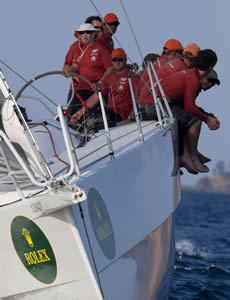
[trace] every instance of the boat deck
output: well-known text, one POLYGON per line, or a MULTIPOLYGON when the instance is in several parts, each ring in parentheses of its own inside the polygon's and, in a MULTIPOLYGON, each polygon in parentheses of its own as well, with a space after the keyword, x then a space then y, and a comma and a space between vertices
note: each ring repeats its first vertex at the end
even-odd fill
MULTIPOLYGON (((88 136, 76 135, 75 131, 71 130, 73 145, 75 148, 81 176, 86 176, 90 172, 94 172, 104 164, 107 164, 111 159, 115 159, 129 151, 141 143, 139 134, 137 128, 137 124, 135 122, 112 128, 110 128, 110 133, 112 149, 112 153, 108 146, 108 142, 106 134, 103 130, 89 136, 91 138, 86 143, 82 143, 82 140, 88 136)), ((32 126, 31 130, 37 142, 41 152, 45 154, 46 160, 55 178, 56 177, 68 172, 69 166, 58 160, 52 148, 50 137, 47 133, 44 139, 44 129, 40 124, 36 126, 32 126)), ((0 207, 21 200, 21 197, 14 185, 9 173, 6 168, 3 168, 3 159, 0 155, 2 169, 0 173, 0 207)), ((13 167, 18 170, 18 182, 25 198, 38 193, 45 189, 34 186, 19 165, 9 150, 8 154, 13 162, 13 167)), ((51 132, 55 138, 54 142, 59 150, 58 156, 65 162, 69 164, 65 146, 64 148, 63 140, 61 128, 57 126, 57 123, 51 122, 48 125, 51 132)), ((149 137, 155 134, 160 130, 159 123, 154 121, 144 121, 141 123, 144 143, 148 141, 149 137)))

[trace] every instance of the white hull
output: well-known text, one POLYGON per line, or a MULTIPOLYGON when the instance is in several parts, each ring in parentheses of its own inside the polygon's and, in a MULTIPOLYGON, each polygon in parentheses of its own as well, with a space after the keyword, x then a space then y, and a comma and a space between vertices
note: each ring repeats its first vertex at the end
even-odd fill
POLYGON ((35 279, 22 263, 16 253, 10 236, 12 220, 17 216, 22 215, 31 219, 40 227, 49 241, 55 254, 57 265, 57 276, 52 285, 69 284, 78 291, 75 299, 101 299, 100 287, 105 299, 154 299, 154 295, 164 293, 168 290, 174 257, 172 214, 177 204, 179 197, 179 188, 178 177, 171 176, 173 168, 173 148, 171 130, 167 130, 151 138, 143 144, 136 147, 127 154, 122 155, 114 160, 108 161, 98 169, 92 169, 80 178, 78 185, 90 196, 79 204, 48 215, 37 217, 32 208, 32 203, 39 202, 39 196, 27 199, 24 203, 18 202, 1 208, 1 237, 2 241, 0 266, 0 277, 7 279, 0 290, 0 297, 19 294, 45 288, 44 284, 35 279), (96 224, 98 220, 91 221, 95 216, 89 214, 90 204, 102 214, 102 221, 98 223, 98 228, 102 225, 100 238, 92 227, 92 223, 96 224), (104 204, 109 214, 103 212, 104 204), (85 293, 86 289, 89 294, 85 293))
MULTIPOLYGON (((112 299, 116 300, 167 299, 173 269, 175 250, 174 242, 173 215, 180 199, 180 183, 178 163, 176 124, 172 122, 160 130, 155 123, 149 122, 143 129, 144 142, 140 144, 138 136, 133 134, 134 124, 116 128, 111 131, 115 159, 110 159, 107 146, 100 148, 100 158, 96 151, 89 157, 85 157, 85 153, 104 143, 106 137, 99 137, 89 142, 83 147, 75 150, 80 161, 81 175, 70 180, 71 184, 60 186, 56 189, 51 185, 47 188, 31 186, 23 190, 26 199, 22 199, 15 189, 5 190, 6 185, 2 185, 0 196, 1 238, 0 263, 0 298, 15 299, 68 299, 81 300, 112 299), (124 138, 115 139, 122 134, 124 130, 126 134, 124 138)), ((4 127, 13 142, 19 141, 26 153, 31 149, 22 130, 14 131, 21 126, 16 120, 10 125, 6 120, 4 127)), ((46 138, 38 138, 39 147, 46 157, 52 157, 46 138)), ((64 170, 62 164, 53 158, 48 161, 52 171, 57 175, 64 170)), ((57 148, 63 148, 63 143, 54 128, 50 126, 56 139, 57 148)), ((38 126, 32 129, 34 136, 44 135, 38 126)), ((67 160, 67 155, 65 151, 60 154, 62 159, 67 160)), ((36 163, 36 154, 31 160, 36 163)), ((10 112, 9 105, 6 113, 10 112)))

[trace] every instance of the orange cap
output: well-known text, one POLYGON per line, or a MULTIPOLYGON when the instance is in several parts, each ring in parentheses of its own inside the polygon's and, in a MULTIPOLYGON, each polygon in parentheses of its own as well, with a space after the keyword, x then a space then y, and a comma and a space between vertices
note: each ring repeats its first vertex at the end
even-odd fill
POLYGON ((114 14, 113 13, 109 13, 105 15, 104 20, 106 23, 118 22, 120 25, 118 17, 114 14))
POLYGON ((176 50, 184 50, 183 46, 182 45, 178 40, 174 39, 171 39, 167 41, 164 45, 163 49, 167 51, 167 50, 171 51, 176 50))
POLYGON ((183 56, 188 57, 196 57, 198 54, 200 50, 200 48, 197 44, 193 43, 191 43, 189 44, 185 47, 183 52, 183 56))
POLYGON ((121 48, 117 48, 113 50, 112 53, 112 58, 117 57, 126 57, 126 55, 125 51, 121 48))

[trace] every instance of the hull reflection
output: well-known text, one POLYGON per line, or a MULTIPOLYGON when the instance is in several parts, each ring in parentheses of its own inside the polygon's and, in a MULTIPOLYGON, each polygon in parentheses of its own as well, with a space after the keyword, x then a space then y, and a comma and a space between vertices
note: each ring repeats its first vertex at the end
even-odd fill
POLYGON ((173 215, 170 215, 160 226, 134 247, 126 253, 109 267, 109 269, 104 270, 100 275, 103 287, 110 286, 109 291, 105 288, 104 293, 105 299, 143 300, 159 300, 167 299, 171 281, 175 256, 175 245, 173 215), (114 275, 112 288, 110 284, 106 284, 109 277, 111 278, 111 274, 119 276, 119 280, 114 275), (120 282, 122 277, 123 286, 121 286, 117 283, 120 282), (126 291, 124 295, 124 285, 126 291), (123 290, 121 294, 118 290, 123 290), (119 270, 121 271, 119 273, 115 272, 119 270))

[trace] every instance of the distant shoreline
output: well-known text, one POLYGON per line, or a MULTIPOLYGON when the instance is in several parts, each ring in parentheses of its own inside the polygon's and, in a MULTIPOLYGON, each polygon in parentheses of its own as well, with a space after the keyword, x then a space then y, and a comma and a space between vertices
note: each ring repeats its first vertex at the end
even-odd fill
POLYGON ((209 195, 207 194, 213 194, 211 195, 216 194, 226 196, 230 195, 230 191, 225 191, 209 190, 210 191, 204 190, 200 190, 193 188, 195 187, 186 186, 182 186, 182 193, 193 193, 195 194, 200 193, 205 194, 209 195))
POLYGON ((182 186, 182 191, 204 192, 207 193, 216 193, 221 194, 230 195, 230 175, 229 171, 224 173, 220 174, 210 177, 204 177, 197 182, 197 183, 192 186, 182 186))

